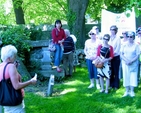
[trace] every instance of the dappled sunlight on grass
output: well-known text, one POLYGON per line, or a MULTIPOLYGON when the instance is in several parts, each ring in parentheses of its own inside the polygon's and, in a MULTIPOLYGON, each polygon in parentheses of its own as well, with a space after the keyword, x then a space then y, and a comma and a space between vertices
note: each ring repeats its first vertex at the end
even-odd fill
POLYGON ((92 94, 87 94, 89 93, 85 94, 84 95, 88 97, 90 97, 94 95, 92 94))
POLYGON ((66 85, 71 85, 72 86, 81 85, 85 84, 85 83, 79 80, 72 80, 74 81, 69 81, 63 84, 66 85))
POLYGON ((39 95, 45 97, 46 96, 45 91, 41 92, 40 91, 35 93, 37 95, 39 95))
POLYGON ((76 90, 76 88, 68 88, 70 89, 66 89, 60 93, 61 95, 66 94, 70 92, 75 92, 76 90))

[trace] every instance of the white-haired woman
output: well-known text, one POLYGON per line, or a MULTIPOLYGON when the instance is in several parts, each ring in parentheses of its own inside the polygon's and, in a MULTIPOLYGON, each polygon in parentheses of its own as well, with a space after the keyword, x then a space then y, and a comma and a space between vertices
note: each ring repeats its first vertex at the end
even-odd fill
POLYGON ((70 31, 67 29, 63 30, 65 31, 66 38, 63 43, 64 48, 63 55, 63 65, 65 73, 66 78, 67 77, 71 77, 73 72, 73 55, 75 47, 74 46, 74 42, 72 38, 71 36, 70 38, 70 31))
POLYGON ((138 60, 140 52, 139 47, 139 45, 134 42, 135 37, 135 33, 133 32, 127 32, 127 35, 126 33, 128 40, 128 41, 123 47, 122 45, 121 52, 122 65, 123 75, 123 86, 124 86, 126 90, 123 96, 124 97, 128 95, 131 95, 129 96, 134 97, 135 95, 134 91, 134 87, 137 87, 138 83, 137 80, 138 66, 137 68, 138 64, 138 60))
MULTIPOLYGON (((12 45, 9 45, 2 47, 1 52, 1 57, 2 63, 0 65, 0 82, 3 78, 3 74, 4 68, 6 65, 7 64, 8 64, 5 71, 5 79, 9 79, 10 78, 12 85, 15 90, 21 90, 21 93, 23 93, 23 90, 22 89, 27 86, 31 84, 35 84, 37 80, 36 77, 36 76, 29 80, 25 82, 21 82, 21 80, 20 82, 21 78, 20 74, 17 71, 16 65, 14 63, 16 59, 17 53, 17 49, 12 45)), ((13 106, 3 106, 4 108, 4 112, 7 113, 25 113, 24 106, 22 105, 25 105, 21 102, 19 105, 13 106)))

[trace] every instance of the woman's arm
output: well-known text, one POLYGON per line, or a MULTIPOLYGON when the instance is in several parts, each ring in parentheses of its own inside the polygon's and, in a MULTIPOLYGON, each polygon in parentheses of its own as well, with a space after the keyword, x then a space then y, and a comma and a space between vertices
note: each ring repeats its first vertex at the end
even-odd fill
POLYGON ((31 79, 27 81, 22 83, 22 82, 19 81, 19 76, 16 68, 14 64, 9 64, 8 68, 8 72, 13 86, 16 90, 21 89, 29 85, 34 84, 35 84, 37 80, 34 78, 31 79))
POLYGON ((130 62, 132 63, 136 61, 139 57, 139 55, 135 56, 130 62))
POLYGON ((56 34, 56 30, 58 29, 54 28, 52 31, 52 35, 53 43, 58 43, 57 37, 56 34))
POLYGON ((132 60, 131 58, 131 63, 135 62, 139 57, 140 53, 140 49, 138 45, 136 47, 136 55, 132 60))
POLYGON ((125 61, 125 62, 129 62, 129 60, 125 57, 123 52, 121 52, 120 55, 121 59, 125 61))

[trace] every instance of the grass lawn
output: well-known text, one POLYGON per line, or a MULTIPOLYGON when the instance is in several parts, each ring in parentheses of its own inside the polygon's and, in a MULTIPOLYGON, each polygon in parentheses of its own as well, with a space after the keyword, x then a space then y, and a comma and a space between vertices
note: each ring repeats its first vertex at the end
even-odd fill
POLYGON ((97 88, 89 89, 87 88, 90 82, 89 83, 88 73, 86 68, 80 68, 78 67, 72 78, 70 78, 66 80, 61 83, 55 83, 54 88, 54 92, 52 96, 53 97, 45 97, 38 94, 27 92, 26 91, 25 97, 26 113, 141 113, 141 85, 139 85, 139 87, 135 89, 136 96, 133 98, 129 97, 129 96, 122 98, 122 94, 123 95, 125 90, 121 83, 121 87, 118 91, 112 90, 108 93, 110 94, 102 94, 98 92, 100 91, 95 89, 97 88))

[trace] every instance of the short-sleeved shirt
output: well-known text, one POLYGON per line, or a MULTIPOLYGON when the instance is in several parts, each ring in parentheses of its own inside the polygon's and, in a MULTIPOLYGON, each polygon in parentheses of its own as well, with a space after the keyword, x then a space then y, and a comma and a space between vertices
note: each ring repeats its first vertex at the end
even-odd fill
POLYGON ((128 44, 126 44, 123 46, 122 46, 121 50, 120 50, 123 55, 124 53, 124 55, 127 59, 131 60, 135 57, 140 54, 140 52, 139 45, 135 43, 133 45, 129 47, 128 44), (129 48, 130 48, 130 49, 129 50, 129 48))
POLYGON ((93 43, 91 39, 87 39, 89 40, 86 40, 85 45, 85 50, 84 50, 86 57, 84 58, 89 59, 92 57, 96 57, 97 53, 98 46, 100 45, 100 42, 97 40, 94 42, 93 43))

